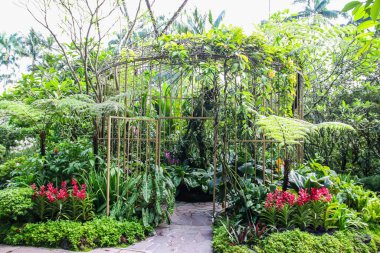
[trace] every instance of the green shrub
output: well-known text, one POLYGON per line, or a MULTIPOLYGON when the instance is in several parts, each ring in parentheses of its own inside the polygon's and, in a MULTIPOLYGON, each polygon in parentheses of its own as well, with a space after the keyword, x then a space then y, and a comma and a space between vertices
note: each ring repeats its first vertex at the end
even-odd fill
POLYGON ((55 248, 60 247, 65 249, 80 250, 96 247, 112 247, 124 244, 131 244, 146 237, 146 233, 152 230, 149 228, 144 228, 141 223, 133 222, 120 222, 106 217, 83 223, 71 221, 50 221, 43 223, 29 223, 21 227, 13 226, 4 240, 5 244, 19 245, 51 247, 55 248))
POLYGON ((1 161, 5 158, 6 152, 6 148, 2 145, 0 143, 0 161, 1 161))
POLYGON ((8 160, 4 163, 0 165, 0 187, 8 180, 11 178, 12 174, 12 172, 19 171, 22 165, 22 163, 27 159, 23 156, 8 160))
POLYGON ((373 176, 367 177, 360 179, 360 182, 363 184, 364 188, 368 189, 373 191, 380 192, 380 175, 375 175, 373 176))
POLYGON ((341 231, 337 232, 332 235, 326 234, 319 236, 297 230, 289 231, 281 233, 272 233, 267 239, 262 242, 262 248, 264 252, 272 253, 281 252, 296 252, 325 253, 345 253, 343 252, 352 253, 366 253, 377 252, 375 242, 371 240, 371 242, 367 244, 363 242, 366 238, 363 234, 350 232, 345 232, 341 231))
POLYGON ((7 188, 0 191, 0 220, 10 220, 8 219, 16 220, 25 217, 32 208, 33 204, 32 201, 32 197, 33 191, 29 188, 7 188))
POLYGON ((223 226, 221 226, 214 229, 213 234, 214 234, 212 244, 213 244, 214 252, 217 253, 246 253, 255 252, 251 250, 246 246, 240 245, 233 245, 229 242, 229 238, 228 234, 226 230, 223 226))

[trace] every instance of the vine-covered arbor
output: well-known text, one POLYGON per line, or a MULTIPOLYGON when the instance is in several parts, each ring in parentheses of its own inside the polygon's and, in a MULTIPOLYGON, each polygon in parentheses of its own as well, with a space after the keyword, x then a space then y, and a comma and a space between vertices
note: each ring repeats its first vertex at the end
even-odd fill
MULTIPOLYGON (((239 29, 212 30, 205 35, 194 35, 190 34, 163 36, 158 39, 123 52, 122 56, 100 73, 103 82, 101 87, 106 100, 112 101, 116 104, 125 106, 119 112, 108 116, 107 135, 102 139, 107 147, 108 175, 111 167, 119 167, 126 171, 125 175, 164 166, 187 165, 191 168, 203 168, 213 173, 213 194, 214 204, 218 195, 223 203, 228 202, 227 189, 234 186, 237 177, 250 177, 253 182, 263 183, 270 182, 277 176, 281 154, 281 147, 272 140, 266 138, 264 133, 259 131, 255 121, 262 115, 276 114, 302 118, 302 81, 300 68, 297 64, 297 55, 285 48, 270 45, 258 34, 247 36, 239 29)), ((110 183, 108 180, 108 209, 109 213, 109 191, 110 183)))

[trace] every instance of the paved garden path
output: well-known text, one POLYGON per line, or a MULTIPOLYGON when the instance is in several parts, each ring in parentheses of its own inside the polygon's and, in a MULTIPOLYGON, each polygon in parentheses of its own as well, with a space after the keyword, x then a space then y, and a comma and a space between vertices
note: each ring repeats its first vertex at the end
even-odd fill
MULTIPOLYGON (((92 253, 133 253, 137 252, 154 253, 212 253, 212 247, 211 243, 212 237, 212 230, 211 226, 212 222, 211 218, 212 208, 212 203, 208 202, 202 203, 193 203, 177 202, 174 213, 171 217, 171 225, 163 224, 156 229, 156 235, 126 248, 102 248, 89 251, 92 253)), ((11 247, 13 246, 0 245, 0 253, 66 253, 71 251, 69 251, 58 249, 48 249, 28 247, 11 247)))

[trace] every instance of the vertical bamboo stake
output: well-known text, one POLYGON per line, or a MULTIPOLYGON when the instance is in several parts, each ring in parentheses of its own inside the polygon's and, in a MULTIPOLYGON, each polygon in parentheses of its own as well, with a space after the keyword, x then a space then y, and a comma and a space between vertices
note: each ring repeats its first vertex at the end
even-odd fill
POLYGON ((111 157, 111 116, 109 116, 108 119, 108 136, 107 159, 107 187, 106 194, 107 196, 106 211, 108 217, 110 214, 110 175, 111 157))
POLYGON ((219 93, 218 92, 217 82, 217 78, 218 77, 214 76, 214 104, 215 102, 214 111, 214 136, 213 157, 213 185, 213 210, 212 215, 214 220, 216 212, 216 180, 217 162, 217 158, 218 138, 219 116, 219 110, 218 97, 219 93))
POLYGON ((117 201, 119 198, 119 194, 120 176, 120 156, 121 142, 120 137, 121 139, 120 119, 118 118, 116 119, 117 127, 117 132, 118 130, 117 136, 118 140, 117 147, 117 185, 116 187, 117 193, 116 192, 117 197, 117 201))

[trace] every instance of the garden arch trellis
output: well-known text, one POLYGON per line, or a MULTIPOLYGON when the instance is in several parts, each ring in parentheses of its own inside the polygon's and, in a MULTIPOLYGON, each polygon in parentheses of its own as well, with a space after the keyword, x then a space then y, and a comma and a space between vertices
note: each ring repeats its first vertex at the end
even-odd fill
MULTIPOLYGON (((107 136, 100 136, 107 148, 107 166, 108 170, 107 189, 107 215, 110 211, 109 182, 111 165, 127 171, 126 175, 146 169, 154 165, 185 163, 200 167, 213 167, 213 209, 215 213, 217 175, 221 174, 222 182, 231 182, 232 178, 228 176, 230 171, 240 172, 245 176, 251 175, 255 181, 271 182, 275 176, 276 161, 281 155, 280 147, 272 140, 265 138, 265 133, 260 132, 254 124, 259 114, 291 115, 302 119, 303 111, 302 97, 303 91, 303 80, 300 70, 289 56, 290 52, 278 52, 277 48, 264 44, 253 36, 244 36, 235 31, 217 31, 204 35, 165 36, 147 45, 135 47, 99 73, 102 81, 99 87, 105 95, 103 99, 117 106, 124 105, 122 109, 112 115, 108 115, 108 124, 102 124, 107 136), (236 34, 243 37, 234 41, 236 34)), ((224 190, 223 204, 226 202, 226 190, 224 190)))

